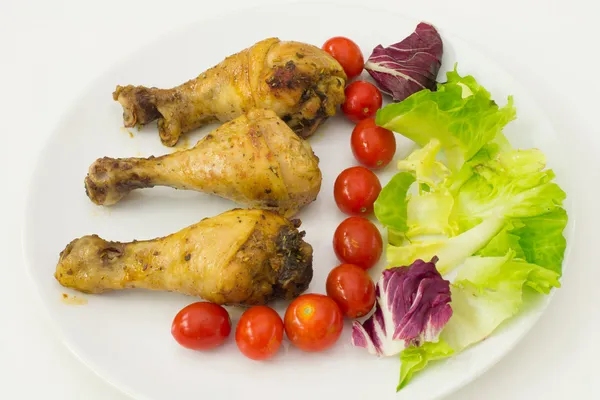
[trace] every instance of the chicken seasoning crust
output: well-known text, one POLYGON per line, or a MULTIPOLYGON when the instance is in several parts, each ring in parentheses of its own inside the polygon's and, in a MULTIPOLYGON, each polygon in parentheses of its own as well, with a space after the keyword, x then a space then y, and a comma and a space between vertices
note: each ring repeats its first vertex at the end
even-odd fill
POLYGON ((146 124, 158 118, 159 137, 166 146, 174 146, 183 134, 208 123, 229 121, 254 108, 264 108, 272 110, 280 117, 302 138, 310 137, 325 119, 335 114, 337 106, 343 103, 346 75, 338 62, 326 52, 312 45, 291 41, 281 41, 276 38, 269 38, 227 58, 216 66, 209 69, 194 79, 172 89, 149 88, 142 86, 117 86, 112 97, 122 105, 124 125, 130 127, 140 124, 146 124))
POLYGON ((152 240, 124 243, 106 241, 95 235, 86 236, 73 240, 62 252, 54 275, 61 285, 86 293, 103 293, 108 291, 133 288, 178 292, 187 295, 200 297, 216 304, 246 306, 264 304, 276 298, 291 299, 296 297, 307 288, 313 276, 312 261, 312 247, 303 240, 304 232, 298 231, 300 220, 290 221, 270 211, 234 209, 211 218, 207 218, 172 235, 152 240))

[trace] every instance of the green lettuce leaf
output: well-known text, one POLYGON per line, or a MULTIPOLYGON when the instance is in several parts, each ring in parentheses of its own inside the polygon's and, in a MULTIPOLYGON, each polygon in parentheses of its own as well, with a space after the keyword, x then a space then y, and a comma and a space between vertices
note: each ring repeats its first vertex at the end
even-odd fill
POLYGON ((546 294, 554 287, 560 287, 558 274, 543 267, 520 260, 514 259, 514 252, 509 252, 503 257, 469 257, 459 270, 451 289, 453 314, 440 336, 455 352, 459 352, 473 344, 480 342, 494 332, 500 324, 517 313, 523 304, 523 289, 528 287, 538 292, 546 294))
POLYGON ((449 224, 449 219, 453 206, 454 200, 449 191, 440 185, 451 173, 441 162, 436 160, 436 156, 440 148, 438 140, 432 140, 425 148, 415 150, 408 158, 398 163, 399 169, 406 171, 396 174, 383 189, 375 203, 375 215, 382 224, 387 227, 389 236, 394 238, 395 243, 401 243, 403 239, 412 240, 417 237, 429 235, 440 235, 449 236, 454 233, 449 224), (416 180, 417 184, 417 190, 409 191, 416 180))
POLYGON ((515 221, 506 224, 504 228, 483 248, 476 253, 476 255, 484 257, 500 257, 506 255, 509 251, 513 251, 515 254, 515 258, 525 259, 525 254, 520 244, 521 238, 517 235, 512 233, 512 230, 515 229, 515 221))
POLYGON ((498 133, 495 139, 491 142, 485 145, 469 160, 465 163, 457 173, 453 174, 452 179, 450 179, 445 182, 445 186, 450 190, 453 195, 457 194, 464 183, 468 181, 475 173, 477 167, 495 158, 502 151, 511 151, 512 149, 506 138, 502 133, 498 133))
POLYGON ((523 218, 519 220, 520 226, 511 231, 514 235, 519 237, 519 244, 523 251, 525 259, 529 262, 551 270, 562 276, 562 264, 566 247, 566 240, 563 233, 568 221, 567 213, 563 208, 558 208, 551 212, 536 216, 527 218, 523 218))
POLYGON ((400 171, 406 171, 414 173, 419 183, 424 184, 429 188, 435 187, 446 180, 450 174, 450 170, 440 161, 435 158, 441 149, 441 143, 438 139, 433 139, 423 147, 415 150, 406 158, 398 162, 397 166, 400 171))
POLYGON ((429 362, 449 357, 455 352, 447 343, 442 340, 434 343, 427 342, 418 347, 412 346, 402 351, 400 355, 401 365, 399 382, 396 390, 399 391, 409 383, 415 373, 425 368, 429 362))
POLYGON ((472 76, 461 77, 456 70, 447 73, 447 83, 438 83, 436 91, 422 90, 410 96, 401 102, 388 105, 377 111, 376 124, 399 133, 411 139, 421 146, 425 146, 433 139, 437 139, 441 144, 448 160, 448 165, 452 171, 458 171, 464 162, 472 157, 487 143, 493 140, 508 122, 516 118, 516 114, 512 97, 508 97, 508 104, 500 109, 491 98, 490 93, 477 83, 472 76))
POLYGON ((411 186, 415 182, 415 178, 412 173, 402 172, 395 175, 385 187, 381 191, 377 199, 374 204, 374 211, 377 218, 384 226, 393 230, 394 235, 400 235, 404 233, 408 230, 407 221, 407 202, 408 192, 411 186))
POLYGON ((387 262, 390 267, 411 265, 416 259, 429 260, 436 255, 439 259, 436 266, 441 274, 445 274, 450 272, 460 265, 467 258, 485 246, 503 229, 505 222, 503 218, 489 218, 473 228, 455 237, 429 240, 423 241, 416 241, 399 246, 387 245, 387 262))
POLYGON ((504 255, 511 250, 515 252, 515 257, 551 270, 562 276, 562 264, 566 247, 566 238, 562 235, 568 221, 566 211, 560 207, 551 212, 528 218, 514 219, 508 222, 503 230, 475 255, 491 257, 504 255))
POLYGON ((454 197, 446 190, 444 191, 437 191, 423 192, 411 196, 407 204, 407 228, 406 237, 412 241, 419 238, 441 235, 445 237, 451 236, 455 233, 449 222, 454 203, 454 197))
POLYGON ((493 159, 483 160, 484 156, 479 153, 477 162, 469 162, 462 172, 466 176, 464 172, 467 168, 471 168, 471 175, 466 181, 462 182, 459 189, 454 188, 455 198, 455 205, 451 217, 460 232, 467 230, 489 217, 500 216, 507 218, 524 218, 533 217, 560 209, 566 196, 564 192, 557 184, 552 182, 554 175, 553 170, 544 170, 545 162, 543 154, 534 148, 530 150, 513 150, 496 154, 493 159))

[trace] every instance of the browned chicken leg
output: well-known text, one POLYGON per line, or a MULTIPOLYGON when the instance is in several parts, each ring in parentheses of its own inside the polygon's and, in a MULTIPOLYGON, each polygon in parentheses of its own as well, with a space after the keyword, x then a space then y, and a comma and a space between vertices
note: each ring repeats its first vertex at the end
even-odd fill
POLYGON ((123 116, 125 126, 130 127, 140 124, 146 124, 157 119, 161 141, 168 146, 174 146, 181 135, 207 123, 218 121, 228 121, 253 108, 272 108, 302 139, 310 136, 322 121, 335 114, 337 106, 343 103, 346 75, 338 62, 327 53, 312 45, 292 41, 282 42, 274 37, 257 43, 253 46, 227 58, 219 64, 180 86, 170 89, 149 88, 141 86, 117 86, 113 98, 121 103, 124 111, 123 116))
POLYGON ((192 296, 197 296, 218 304, 239 305, 264 304, 275 298, 292 299, 307 289, 312 277, 312 247, 303 240, 304 232, 298 232, 299 220, 290 221, 272 212, 260 210, 244 210, 236 209, 204 220, 167 237, 146 241, 136 241, 128 243, 108 242, 95 235, 74 239, 62 252, 54 275, 61 285, 87 293, 101 293, 113 290, 136 288, 178 292, 192 296))
POLYGON ((110 205, 115 203, 132 190, 160 185, 211 193, 256 208, 275 210, 286 216, 291 216, 303 206, 315 200, 320 189, 322 176, 318 164, 318 158, 314 155, 309 143, 298 138, 289 127, 270 110, 254 110, 221 126, 199 141, 194 148, 158 157, 117 159, 103 158, 93 163, 85 180, 86 191, 90 199, 97 204, 110 205))

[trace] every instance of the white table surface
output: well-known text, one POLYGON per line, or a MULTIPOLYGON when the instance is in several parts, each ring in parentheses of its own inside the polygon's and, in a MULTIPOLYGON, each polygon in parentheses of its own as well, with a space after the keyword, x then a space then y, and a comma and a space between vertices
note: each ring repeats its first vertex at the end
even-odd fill
MULTIPOLYGON (((91 80, 133 49, 183 24, 193 23, 200 18, 255 4, 280 3, 287 0, 171 1, 127 0, 79 1, 8 1, 0 3, 0 104, 2 152, 0 174, 1 190, 0 249, 3 283, 0 292, 0 399, 123 400, 127 397, 105 383, 80 363, 53 332, 28 279, 21 252, 21 227, 24 200, 30 172, 37 155, 61 114, 91 80)), ((381 3, 381 7, 431 22, 460 36, 491 56, 528 88, 566 140, 572 135, 586 136, 586 147, 580 155, 591 160, 600 147, 600 87, 597 70, 600 47, 600 3, 592 0, 504 0, 500 1, 460 0, 422 1, 416 0, 374 1, 368 4, 381 3)), ((600 399, 597 363, 600 355, 600 298, 597 293, 600 263, 589 245, 587 262, 569 266, 560 289, 544 316, 513 352, 479 379, 447 398, 451 400, 486 399, 600 399)), ((594 196, 599 193, 600 177, 598 169, 589 168, 589 198, 585 217, 600 223, 594 196)), ((216 38, 198 38, 198 49, 202 49, 202 41, 216 38)), ((590 237, 598 236, 596 231, 586 228, 590 237)))

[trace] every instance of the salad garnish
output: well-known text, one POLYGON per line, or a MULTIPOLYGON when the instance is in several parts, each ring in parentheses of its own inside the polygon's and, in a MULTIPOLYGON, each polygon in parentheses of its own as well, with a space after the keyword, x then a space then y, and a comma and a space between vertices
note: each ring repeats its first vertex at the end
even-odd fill
POLYGON ((392 96, 395 101, 401 101, 414 93, 424 89, 435 90, 437 74, 441 66, 443 50, 443 43, 439 34, 433 26, 426 23, 420 23, 412 34, 400 42, 384 48, 381 44, 375 47, 371 55, 365 64, 365 68, 377 83, 381 91, 392 96))
POLYGON ((443 278, 451 281, 450 290, 452 316, 434 339, 412 341, 400 354, 401 370, 398 390, 405 386, 416 372, 426 367, 429 361, 456 354, 490 336, 501 323, 518 313, 522 305, 525 290, 545 294, 559 287, 566 242, 563 233, 568 220, 563 204, 567 194, 554 181, 555 173, 547 168, 544 154, 538 149, 514 149, 502 132, 505 125, 517 117, 511 96, 504 107, 499 107, 486 90, 471 76, 460 76, 456 68, 447 75, 447 82, 437 84, 437 91, 423 90, 398 103, 388 105, 379 111, 376 118, 377 124, 408 137, 421 146, 396 165, 400 171, 382 190, 374 206, 376 217, 388 229, 387 262, 392 271, 396 265, 409 265, 416 259, 437 259, 436 267, 443 278))
POLYGON ((425 342, 435 342, 444 325, 448 322, 452 314, 452 310, 449 304, 450 300, 450 283, 442 278, 435 266, 438 258, 434 257, 429 263, 417 259, 411 266, 394 267, 384 271, 375 288, 376 302, 375 312, 364 323, 354 322, 352 330, 352 345, 359 347, 364 347, 372 354, 383 356, 395 355, 411 345, 419 345, 425 342))

